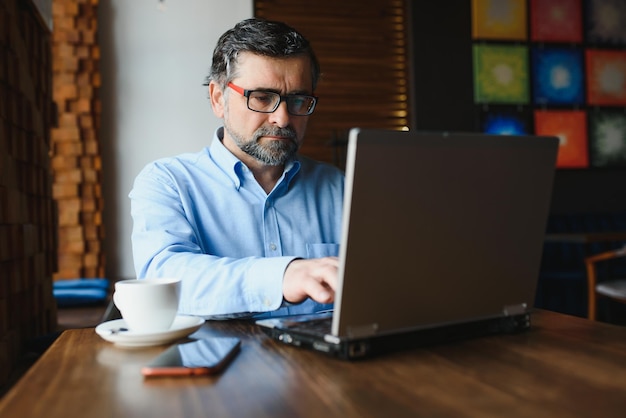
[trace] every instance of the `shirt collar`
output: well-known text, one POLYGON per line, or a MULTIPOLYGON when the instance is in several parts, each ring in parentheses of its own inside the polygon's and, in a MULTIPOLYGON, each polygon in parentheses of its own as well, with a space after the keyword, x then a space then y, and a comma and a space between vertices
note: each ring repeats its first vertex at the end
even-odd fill
MULTIPOLYGON (((224 127, 218 127, 215 132, 210 147, 210 154, 212 159, 221 170, 230 178, 237 189, 241 187, 243 173, 242 173, 244 164, 224 146, 222 142, 224 131, 224 127)), ((297 157, 286 163, 283 175, 284 180, 288 186, 291 181, 300 169, 301 164, 297 157)))

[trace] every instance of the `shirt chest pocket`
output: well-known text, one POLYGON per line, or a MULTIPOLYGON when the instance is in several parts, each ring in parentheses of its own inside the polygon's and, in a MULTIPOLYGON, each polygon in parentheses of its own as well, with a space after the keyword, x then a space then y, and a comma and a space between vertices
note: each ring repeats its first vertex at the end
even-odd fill
POLYGON ((333 244, 311 243, 307 243, 306 246, 307 254, 307 258, 316 258, 332 256, 339 256, 339 244, 333 244))

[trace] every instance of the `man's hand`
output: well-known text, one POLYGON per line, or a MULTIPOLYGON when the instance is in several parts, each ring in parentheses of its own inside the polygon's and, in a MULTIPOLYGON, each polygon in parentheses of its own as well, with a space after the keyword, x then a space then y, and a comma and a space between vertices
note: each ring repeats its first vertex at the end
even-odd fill
POLYGON ((337 257, 324 257, 326 258, 306 259, 298 259, 291 262, 287 267, 284 274, 283 287, 283 296, 286 301, 292 303, 298 303, 309 297, 319 303, 330 303, 334 301, 335 290, 337 283, 339 262, 337 257))

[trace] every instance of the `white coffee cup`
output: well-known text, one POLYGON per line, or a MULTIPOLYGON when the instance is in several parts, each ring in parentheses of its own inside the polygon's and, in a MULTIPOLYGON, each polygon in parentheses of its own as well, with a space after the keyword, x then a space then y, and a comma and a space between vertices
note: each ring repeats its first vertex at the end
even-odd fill
POLYGON ((120 311, 129 330, 143 333, 164 331, 169 330, 177 314, 180 294, 180 279, 174 278, 153 278, 151 279, 138 279, 124 280, 116 282, 113 297, 114 303, 120 311))

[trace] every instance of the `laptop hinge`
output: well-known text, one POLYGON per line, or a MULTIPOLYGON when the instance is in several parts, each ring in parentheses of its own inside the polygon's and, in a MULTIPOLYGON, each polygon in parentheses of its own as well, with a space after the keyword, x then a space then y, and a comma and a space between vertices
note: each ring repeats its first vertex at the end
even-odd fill
POLYGON ((509 316, 521 315, 527 313, 527 304, 525 303, 521 303, 519 304, 511 305, 507 305, 503 307, 503 311, 504 315, 509 316))
POLYGON ((355 326, 347 326, 347 332, 348 336, 352 338, 359 338, 372 336, 377 333, 379 327, 377 323, 373 323, 371 324, 355 326))

